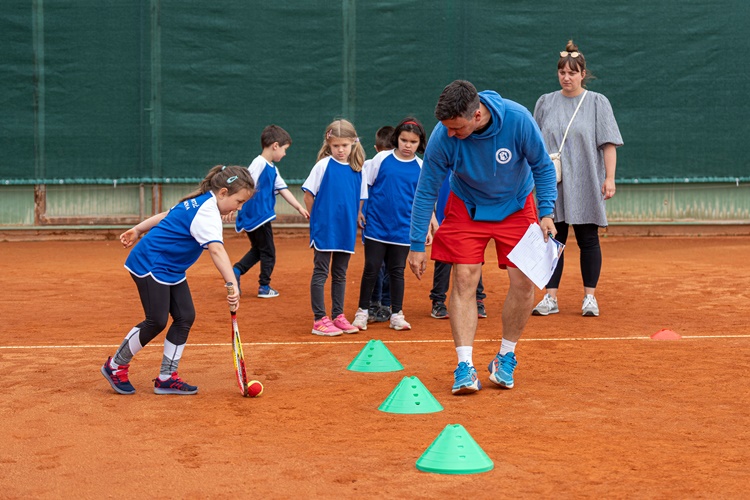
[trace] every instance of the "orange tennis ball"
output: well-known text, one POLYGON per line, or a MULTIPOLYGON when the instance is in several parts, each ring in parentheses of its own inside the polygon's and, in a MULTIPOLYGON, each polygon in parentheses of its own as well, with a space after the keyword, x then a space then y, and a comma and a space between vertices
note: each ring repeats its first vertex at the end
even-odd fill
POLYGON ((263 392, 264 388, 261 382, 253 380, 248 383, 248 397, 256 397, 260 396, 263 392))

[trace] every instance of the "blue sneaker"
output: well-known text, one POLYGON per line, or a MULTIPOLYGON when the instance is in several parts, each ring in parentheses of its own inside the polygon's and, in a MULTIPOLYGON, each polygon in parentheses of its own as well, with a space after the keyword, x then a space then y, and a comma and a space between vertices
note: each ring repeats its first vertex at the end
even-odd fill
POLYGON ((190 395, 196 394, 198 391, 198 387, 190 385, 185 382, 178 376, 177 372, 173 372, 170 378, 165 381, 163 381, 157 377, 157 378, 153 380, 154 384, 154 393, 162 395, 165 394, 190 395))
POLYGON ((481 389, 481 384, 478 378, 476 368, 465 362, 460 362, 454 372, 454 383, 452 389, 452 394, 457 395, 474 393, 481 389))
POLYGON ((240 286, 241 273, 240 270, 235 267, 233 267, 233 271, 236 278, 237 285, 238 289, 238 293, 239 292, 241 296, 242 294, 240 286))
POLYGON ((510 352, 503 356, 498 353, 494 359, 489 364, 488 369, 490 372, 490 380, 496 384, 503 388, 509 389, 513 388, 514 384, 513 373, 517 364, 516 358, 514 352, 510 352))
POLYGON ((129 381, 128 374, 129 364, 121 365, 115 370, 112 369, 110 363, 112 358, 110 356, 102 367, 100 371, 110 384, 115 391, 120 394, 127 395, 134 394, 136 390, 129 381))
POLYGON ((279 296, 279 292, 275 290, 268 285, 263 285, 259 287, 257 296, 260 298, 274 298, 279 296))

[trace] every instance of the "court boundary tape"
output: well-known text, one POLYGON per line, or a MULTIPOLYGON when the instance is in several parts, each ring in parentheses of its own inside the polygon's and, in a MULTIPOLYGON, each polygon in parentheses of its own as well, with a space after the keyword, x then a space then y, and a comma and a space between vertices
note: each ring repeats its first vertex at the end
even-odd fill
MULTIPOLYGON (((589 337, 539 338, 522 338, 519 342, 576 342, 599 341, 619 341, 652 340, 649 336, 636 336, 632 337, 589 337)), ((268 342, 243 342, 243 345, 254 346, 313 345, 328 345, 332 346, 339 345, 366 344, 369 340, 356 340, 306 341, 268 342)), ((0 350, 47 349, 84 349, 117 348, 120 344, 87 344, 85 345, 38 345, 16 346, 0 346, 0 350)), ((740 334, 738 335, 704 335, 682 336, 682 340, 729 339, 750 339, 750 334, 740 334)), ((443 339, 423 340, 413 339, 411 340, 383 340, 383 344, 409 344, 432 343, 453 343, 453 339, 443 339)), ((229 347, 231 342, 223 343, 190 343, 189 347, 229 347)), ((474 343, 487 342, 501 342, 497 339, 475 339, 474 343)), ((663 343, 670 341, 658 340, 657 342, 663 343)), ((159 345, 158 341, 153 345, 159 345)))

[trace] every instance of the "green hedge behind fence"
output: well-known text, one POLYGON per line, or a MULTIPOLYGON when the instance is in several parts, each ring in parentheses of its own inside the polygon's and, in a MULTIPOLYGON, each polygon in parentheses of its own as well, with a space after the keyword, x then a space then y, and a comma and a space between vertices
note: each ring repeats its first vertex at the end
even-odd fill
POLYGON ((579 44, 596 79, 588 86, 610 98, 626 144, 619 152, 617 177, 624 182, 750 180, 745 138, 750 136, 750 36, 750 3, 745 0, 631 0, 580 0, 571 5, 537 0, 336 1, 294 0, 275 2, 128 0, 5 0, 0 6, 0 30, 3 50, 0 59, 0 184, 200 179, 213 164, 247 164, 260 152, 259 135, 264 126, 274 122, 290 131, 294 145, 279 166, 286 181, 303 180, 314 163, 325 125, 338 116, 353 120, 370 157, 376 129, 414 113, 430 131, 434 125, 433 106, 443 86, 457 78, 470 79, 480 89, 492 88, 532 109, 539 95, 557 89, 556 56, 570 36, 579 44))

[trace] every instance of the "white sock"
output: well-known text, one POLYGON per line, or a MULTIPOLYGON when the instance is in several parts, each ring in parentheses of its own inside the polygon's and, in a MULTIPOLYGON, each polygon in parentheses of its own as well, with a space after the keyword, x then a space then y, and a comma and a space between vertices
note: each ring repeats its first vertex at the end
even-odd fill
POLYGON ((517 342, 512 342, 507 340, 503 338, 501 343, 501 347, 499 353, 502 356, 510 352, 514 352, 517 342))
POLYGON ((158 377, 160 381, 165 381, 171 378, 171 374, 169 375, 160 374, 158 377))
POLYGON ((458 363, 465 362, 470 366, 473 366, 472 356, 473 354, 473 346, 456 346, 456 351, 458 358, 458 363))

